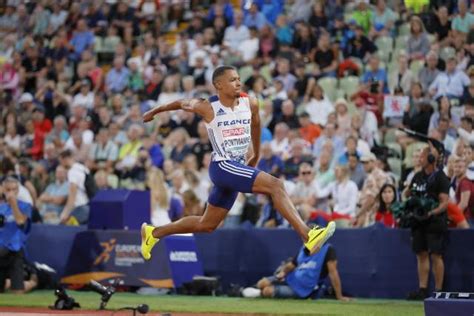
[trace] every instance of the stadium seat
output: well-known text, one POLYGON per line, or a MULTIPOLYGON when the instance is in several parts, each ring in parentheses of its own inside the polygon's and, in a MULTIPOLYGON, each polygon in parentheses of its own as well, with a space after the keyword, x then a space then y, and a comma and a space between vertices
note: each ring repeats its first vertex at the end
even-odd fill
POLYGON ((440 58, 441 58, 446 61, 449 57, 455 57, 456 55, 456 51, 453 47, 449 47, 449 46, 441 49, 440 54, 440 58))
POLYGON ((356 57, 350 57, 349 59, 353 62, 358 66, 360 72, 362 72, 364 68, 364 67, 363 63, 361 59, 356 57))
POLYGON ((421 69, 424 66, 425 62, 424 60, 413 60, 410 65, 410 70, 412 71, 413 75, 418 76, 418 74, 421 69))
POLYGON ((356 76, 347 76, 349 77, 342 78, 339 83, 340 89, 344 91, 348 99, 358 90, 359 86, 359 78, 356 76))
POLYGON ((402 150, 401 145, 395 142, 390 142, 385 144, 388 148, 394 151, 398 156, 400 159, 402 156, 402 150))
POLYGON ((376 39, 375 44, 377 47, 378 51, 383 51, 387 53, 388 54, 392 51, 393 45, 393 40, 392 38, 387 36, 383 36, 376 39))
POLYGON ((94 52, 96 52, 97 53, 102 51, 103 49, 103 38, 99 36, 94 36, 94 52))
POLYGON ((409 23, 406 23, 402 24, 399 28, 398 32, 399 36, 402 35, 409 35, 410 33, 410 25, 409 23))
POLYGON ((402 48, 398 49, 397 47, 392 53, 392 56, 391 60, 392 62, 396 62, 398 60, 398 56, 402 54, 407 54, 407 53, 406 49, 402 48))
POLYGON ((388 51, 382 50, 378 50, 376 53, 376 54, 379 58, 381 61, 386 63, 390 61, 391 53, 388 51))
POLYGON ((324 94, 328 97, 330 101, 335 102, 337 83, 337 79, 335 78, 329 77, 325 77, 318 80, 318 84, 323 88, 324 94))
POLYGON ((401 159, 397 158, 388 158, 387 161, 388 165, 389 165, 391 170, 394 174, 396 178, 397 182, 398 181, 401 179, 402 171, 402 163, 401 159))
POLYGON ((253 70, 252 66, 244 66, 246 67, 242 67, 239 69, 239 73, 241 82, 244 82, 252 76, 253 70))
POLYGON ((395 143, 396 141, 396 129, 388 129, 385 134, 384 137, 384 144, 387 145, 390 143, 395 143))
POLYGON ((335 96, 335 100, 339 99, 340 98, 346 98, 345 91, 341 89, 336 89, 335 96))
POLYGON ((354 114, 357 112, 357 108, 353 102, 349 101, 348 102, 348 110, 349 114, 353 115, 354 114))
POLYGON ((402 36, 398 36, 395 40, 395 49, 406 49, 407 46, 408 36, 404 35, 400 35, 402 36))

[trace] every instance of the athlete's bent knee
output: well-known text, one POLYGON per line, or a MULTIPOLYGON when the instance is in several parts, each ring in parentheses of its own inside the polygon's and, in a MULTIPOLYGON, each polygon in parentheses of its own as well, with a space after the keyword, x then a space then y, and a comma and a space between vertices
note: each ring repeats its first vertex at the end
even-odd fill
POLYGON ((283 181, 277 178, 272 176, 268 182, 267 181, 265 188, 263 189, 267 192, 264 192, 271 195, 277 195, 281 194, 282 191, 284 191, 284 185, 283 181))

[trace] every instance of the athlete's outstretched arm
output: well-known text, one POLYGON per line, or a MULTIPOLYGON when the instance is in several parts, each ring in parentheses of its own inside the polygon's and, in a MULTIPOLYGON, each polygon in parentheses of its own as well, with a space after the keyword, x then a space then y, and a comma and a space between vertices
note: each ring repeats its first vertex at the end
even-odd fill
POLYGON ((172 102, 165 105, 158 106, 146 112, 143 116, 143 121, 146 122, 153 120, 154 116, 162 112, 180 110, 182 110, 195 113, 199 115, 207 122, 212 121, 214 115, 210 104, 207 100, 198 98, 192 99, 183 99, 172 102))
POLYGON ((254 167, 258 164, 260 150, 261 128, 259 112, 258 101, 256 98, 250 98, 251 118, 251 132, 253 151, 253 156, 248 160, 247 165, 254 167))

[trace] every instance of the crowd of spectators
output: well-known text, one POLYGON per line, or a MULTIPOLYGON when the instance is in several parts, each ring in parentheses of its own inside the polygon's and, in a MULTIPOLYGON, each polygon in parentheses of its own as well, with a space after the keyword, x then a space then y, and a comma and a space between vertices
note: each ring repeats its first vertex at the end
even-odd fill
MULTIPOLYGON (((151 191, 151 216, 153 225, 161 225, 187 215, 202 214, 211 184, 207 171, 212 150, 204 123, 194 114, 186 112, 164 113, 148 124, 143 123, 141 114, 152 107, 182 98, 209 97, 215 93, 211 80, 213 70, 219 65, 230 64, 238 68, 246 93, 259 99, 262 125, 261 159, 257 167, 285 180, 286 187, 301 216, 308 222, 335 220, 341 227, 364 227, 377 222, 394 228, 398 224, 390 215, 390 207, 420 168, 419 153, 426 145, 396 129, 403 126, 442 141, 446 150, 445 171, 452 181, 450 202, 463 222, 453 221, 453 226, 468 227, 474 218, 474 14, 466 1, 335 0, 252 1, 134 0, 32 1, 2 0, 0 23, 0 176, 17 176, 20 181, 19 200, 34 206, 33 220, 51 224, 87 224, 89 197, 86 186, 88 178, 93 178, 98 189, 126 188, 151 191)), ((244 222, 263 227, 283 227, 287 225, 264 196, 240 195, 224 225, 233 228, 244 222)))

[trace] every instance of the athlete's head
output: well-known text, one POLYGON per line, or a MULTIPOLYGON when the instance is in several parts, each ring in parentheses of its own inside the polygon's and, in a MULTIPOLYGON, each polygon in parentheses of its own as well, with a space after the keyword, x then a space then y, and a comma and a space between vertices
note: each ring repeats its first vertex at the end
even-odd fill
POLYGON ((237 71, 234 67, 230 66, 220 66, 214 70, 213 74, 212 79, 213 84, 219 94, 223 94, 223 95, 235 97, 239 97, 241 92, 241 86, 240 77, 237 71))

